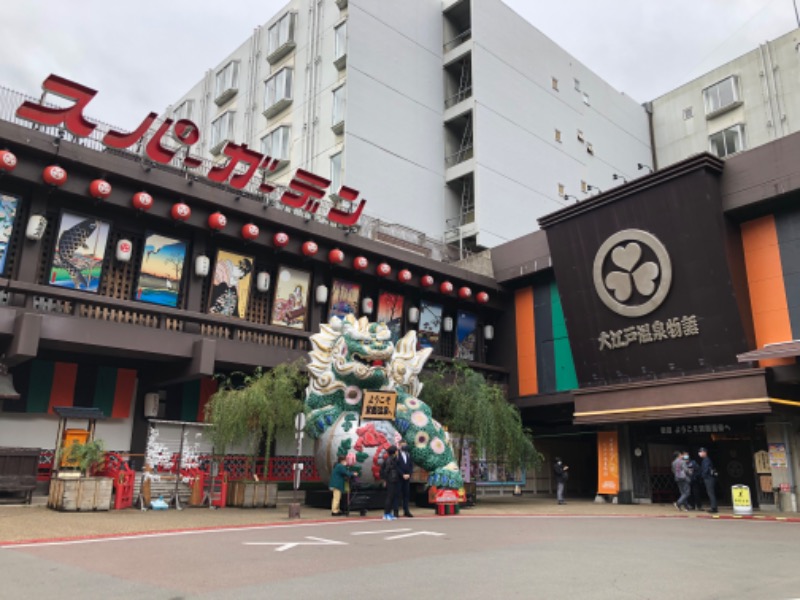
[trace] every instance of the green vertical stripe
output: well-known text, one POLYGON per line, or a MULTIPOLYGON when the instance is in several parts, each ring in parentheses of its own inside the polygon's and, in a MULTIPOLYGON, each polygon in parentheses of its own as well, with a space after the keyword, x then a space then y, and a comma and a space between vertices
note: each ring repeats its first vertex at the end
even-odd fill
POLYGON ((93 406, 102 410, 105 416, 110 417, 113 410, 117 373, 117 369, 108 367, 99 367, 97 371, 96 383, 93 400, 93 406))
POLYGON ((577 378, 561 301, 556 285, 554 281, 551 285, 551 309, 553 328, 554 349, 556 368, 556 391, 564 391, 578 388, 577 378))
POLYGON ((34 413, 46 413, 48 410, 54 375, 54 363, 50 361, 33 360, 30 373, 30 381, 28 393, 27 412, 34 413))
POLYGON ((197 421, 200 396, 200 389, 201 379, 196 379, 183 384, 182 389, 181 416, 181 421, 197 421))

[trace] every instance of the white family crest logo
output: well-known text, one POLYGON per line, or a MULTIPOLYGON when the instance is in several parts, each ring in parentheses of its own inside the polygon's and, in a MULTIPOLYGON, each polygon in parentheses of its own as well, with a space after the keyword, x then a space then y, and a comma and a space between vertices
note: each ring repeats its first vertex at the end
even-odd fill
POLYGON ((639 317, 650 313, 663 303, 669 291, 672 278, 671 260, 664 246, 656 237, 646 231, 635 229, 628 229, 613 234, 600 247, 595 257, 593 269, 594 284, 599 297, 610 310, 625 317, 639 317))

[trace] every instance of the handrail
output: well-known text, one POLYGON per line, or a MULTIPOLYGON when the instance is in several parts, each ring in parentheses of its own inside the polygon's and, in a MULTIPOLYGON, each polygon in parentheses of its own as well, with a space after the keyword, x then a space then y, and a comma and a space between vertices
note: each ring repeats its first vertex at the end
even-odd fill
POLYGON ((461 44, 471 38, 471 29, 468 29, 450 40, 444 44, 443 48, 445 53, 461 44))

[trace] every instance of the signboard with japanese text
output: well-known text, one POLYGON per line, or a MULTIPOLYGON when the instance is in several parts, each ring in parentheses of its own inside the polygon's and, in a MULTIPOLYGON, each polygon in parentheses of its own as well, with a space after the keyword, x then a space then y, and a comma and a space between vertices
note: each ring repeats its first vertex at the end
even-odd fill
POLYGON ((365 391, 363 399, 361 419, 385 420, 394 420, 397 400, 397 393, 392 391, 365 391))
POLYGON ((668 167, 663 178, 616 195, 612 192, 542 218, 539 223, 546 232, 558 289, 561 297, 575 367, 580 388, 713 371, 719 367, 737 365, 736 355, 750 348, 737 298, 744 280, 731 272, 734 258, 727 253, 735 241, 722 212, 719 178, 723 163, 708 155, 685 161, 669 178, 668 167))
POLYGON ((786 446, 784 443, 770 443, 768 446, 768 450, 770 467, 774 468, 777 467, 787 467, 786 446))
POLYGON ((616 495, 619 491, 619 465, 618 442, 618 435, 616 431, 597 432, 598 466, 598 494, 605 495, 616 495))

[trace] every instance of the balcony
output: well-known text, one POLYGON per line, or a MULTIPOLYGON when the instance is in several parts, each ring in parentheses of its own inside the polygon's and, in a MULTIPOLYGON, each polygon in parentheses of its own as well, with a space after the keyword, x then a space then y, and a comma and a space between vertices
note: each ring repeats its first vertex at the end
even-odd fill
POLYGON ((285 97, 277 101, 272 105, 268 107, 264 110, 262 114, 267 118, 271 118, 279 114, 292 104, 293 100, 285 97))
POLYGON ((218 106, 222 106, 233 98, 238 93, 238 89, 231 87, 221 92, 214 100, 215 104, 218 106))

